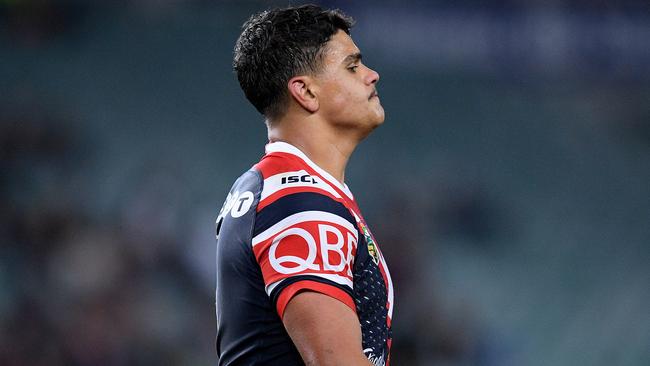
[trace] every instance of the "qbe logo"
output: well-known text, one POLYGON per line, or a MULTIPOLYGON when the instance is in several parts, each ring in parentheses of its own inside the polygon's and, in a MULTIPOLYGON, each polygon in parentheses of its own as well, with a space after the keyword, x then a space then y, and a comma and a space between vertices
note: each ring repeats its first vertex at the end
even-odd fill
POLYGON ((271 243, 268 256, 271 267, 280 274, 293 274, 305 271, 331 271, 339 273, 343 272, 348 276, 352 277, 353 251, 357 245, 357 237, 346 230, 342 231, 338 227, 327 224, 316 224, 316 230, 309 230, 299 227, 288 228, 274 237, 271 243))

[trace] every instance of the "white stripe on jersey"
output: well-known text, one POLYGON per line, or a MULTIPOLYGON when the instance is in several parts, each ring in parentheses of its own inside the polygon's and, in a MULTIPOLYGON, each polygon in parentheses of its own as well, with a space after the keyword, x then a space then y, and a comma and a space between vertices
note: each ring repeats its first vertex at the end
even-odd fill
POLYGON ((281 283, 285 280, 286 280, 286 278, 275 282, 267 286, 266 287, 266 294, 270 296, 272 291, 281 283))
POLYGON ((391 276, 389 272, 388 267, 382 253, 380 251, 379 254, 380 262, 386 275, 388 291, 388 317, 392 320, 393 309, 394 299, 394 292, 392 280, 391 276))
MULTIPOLYGON (((323 278, 329 280, 338 284, 348 286, 351 290, 353 287, 353 282, 348 278, 336 274, 320 273, 302 273, 301 276, 311 276, 323 278)), ((266 286, 266 293, 270 296, 273 290, 288 278, 285 278, 266 286)))
POLYGON ((308 165, 326 179, 330 184, 334 185, 343 191, 350 199, 354 199, 353 195, 347 185, 340 182, 330 174, 315 163, 304 153, 296 147, 290 144, 284 142, 278 141, 266 145, 265 150, 267 153, 278 152, 283 152, 298 156, 301 159, 308 165))
POLYGON ((311 176, 308 172, 304 170, 294 171, 280 173, 269 177, 264 180, 262 194, 261 192, 260 202, 264 200, 271 195, 283 189, 298 187, 311 187, 323 190, 338 198, 342 197, 328 184, 318 177, 311 176), (310 176, 312 181, 306 182, 302 181, 294 182, 287 182, 283 183, 283 179, 287 180, 290 177, 303 177, 305 176, 310 176))
POLYGON ((304 211, 289 216, 280 221, 256 236, 252 240, 252 245, 253 247, 260 243, 265 241, 284 230, 296 224, 304 222, 315 221, 322 221, 337 224, 344 227, 354 235, 356 240, 358 240, 357 228, 348 221, 337 215, 323 211, 304 211))

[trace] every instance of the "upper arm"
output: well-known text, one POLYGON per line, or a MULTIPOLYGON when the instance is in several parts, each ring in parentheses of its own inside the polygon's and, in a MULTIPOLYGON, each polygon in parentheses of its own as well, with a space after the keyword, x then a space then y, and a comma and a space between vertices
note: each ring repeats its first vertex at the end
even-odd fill
POLYGON ((294 176, 283 173, 265 178, 251 241, 254 256, 260 267, 266 291, 286 329, 307 365, 370 365, 363 353, 360 325, 353 296, 353 271, 359 237, 355 218, 339 197, 312 182, 319 182, 324 185, 319 178, 304 179, 309 181, 309 187, 298 186, 288 179, 294 176))
POLYGON ((371 365, 363 353, 360 326, 357 316, 348 306, 333 298, 317 292, 303 291, 292 297, 285 309, 283 320, 284 325, 306 364, 310 366, 341 365, 371 365))

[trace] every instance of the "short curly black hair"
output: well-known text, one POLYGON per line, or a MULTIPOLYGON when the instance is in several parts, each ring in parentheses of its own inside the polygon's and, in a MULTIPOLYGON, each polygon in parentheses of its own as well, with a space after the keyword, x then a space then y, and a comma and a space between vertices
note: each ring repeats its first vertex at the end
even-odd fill
POLYGON ((259 112, 269 119, 278 118, 284 114, 288 100, 287 82, 296 75, 317 73, 322 66, 324 46, 339 29, 350 35, 350 28, 354 25, 354 20, 339 10, 325 10, 315 5, 302 5, 304 6, 282 8, 269 10, 254 15, 244 23, 242 32, 235 46, 233 66, 240 84, 247 98, 259 112))

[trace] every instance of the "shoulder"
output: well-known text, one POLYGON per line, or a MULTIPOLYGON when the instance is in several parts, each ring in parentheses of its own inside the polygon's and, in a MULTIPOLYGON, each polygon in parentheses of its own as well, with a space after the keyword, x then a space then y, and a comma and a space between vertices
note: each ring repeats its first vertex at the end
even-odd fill
POLYGON ((234 228, 246 224, 227 237, 246 244, 247 252, 252 248, 252 256, 261 270, 266 292, 276 306, 280 318, 289 300, 298 293, 306 290, 320 292, 340 300, 354 311, 355 307, 352 295, 354 258, 360 235, 356 225, 356 219, 339 191, 303 161, 290 155, 277 155, 273 153, 266 156, 236 182, 222 211, 224 235, 234 228))
POLYGON ((234 218, 239 218, 245 214, 259 202, 259 197, 261 192, 263 179, 259 171, 255 169, 250 169, 241 175, 235 182, 229 192, 217 218, 217 222, 221 221, 229 214, 234 218))

